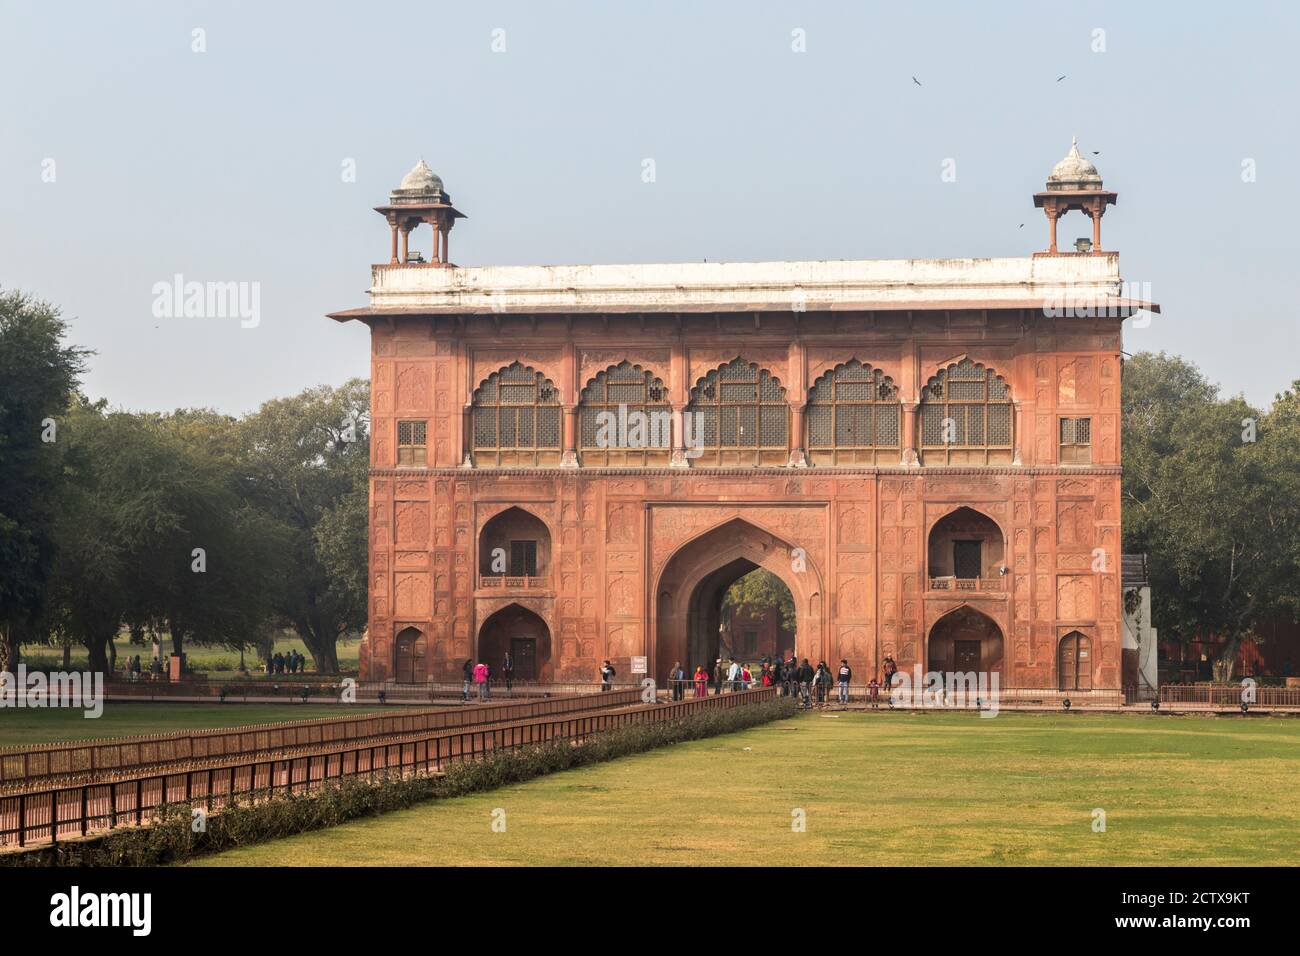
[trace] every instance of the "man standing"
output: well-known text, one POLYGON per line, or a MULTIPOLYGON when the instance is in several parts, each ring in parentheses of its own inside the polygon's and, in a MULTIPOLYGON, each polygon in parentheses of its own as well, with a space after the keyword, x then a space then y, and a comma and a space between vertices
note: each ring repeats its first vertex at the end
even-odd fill
POLYGON ((473 665, 471 660, 467 659, 463 665, 463 677, 462 702, 467 703, 469 698, 471 686, 473 679, 473 665))
POLYGON ((797 678, 800 700, 800 706, 805 709, 810 709, 812 704, 810 690, 810 686, 814 676, 814 671, 806 658, 798 665, 797 678))
POLYGON ((512 691, 513 671, 513 660, 511 654, 507 651, 504 658, 502 670, 506 688, 508 694, 512 691))
POLYGON ((721 658, 716 658, 713 670, 713 679, 715 691, 715 695, 721 695, 722 691, 723 671, 723 663, 721 658))
POLYGON ((684 699, 684 683, 686 675, 681 665, 680 661, 674 663, 669 675, 672 701, 680 701, 684 699))
POLYGON ((612 690, 612 680, 616 674, 616 670, 608 659, 604 661, 600 671, 601 691, 606 692, 612 690))
POLYGON ((838 701, 842 706, 847 707, 849 700, 849 688, 851 681, 852 671, 846 659, 841 659, 838 674, 838 688, 839 696, 838 701))
POLYGON ((739 663, 733 660, 730 665, 727 674, 728 690, 733 693, 739 689, 739 685, 741 668, 739 663))

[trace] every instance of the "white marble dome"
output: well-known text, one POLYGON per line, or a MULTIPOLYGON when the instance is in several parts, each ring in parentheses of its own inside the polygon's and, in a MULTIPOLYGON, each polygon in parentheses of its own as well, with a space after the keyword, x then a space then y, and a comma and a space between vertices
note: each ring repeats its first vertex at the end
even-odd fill
POLYGON ((432 170, 422 158, 404 177, 398 187, 403 190, 428 190, 441 192, 443 187, 442 180, 432 170))
POLYGON ((1081 155, 1078 149, 1077 138, 1073 138, 1070 150, 1065 157, 1054 166, 1047 180, 1048 188, 1065 189, 1095 189, 1102 187, 1102 180, 1095 165, 1081 155))
POLYGON ((436 204, 441 203, 450 204, 450 198, 440 177, 436 175, 422 158, 403 178, 400 184, 390 195, 390 201, 395 204, 436 204))

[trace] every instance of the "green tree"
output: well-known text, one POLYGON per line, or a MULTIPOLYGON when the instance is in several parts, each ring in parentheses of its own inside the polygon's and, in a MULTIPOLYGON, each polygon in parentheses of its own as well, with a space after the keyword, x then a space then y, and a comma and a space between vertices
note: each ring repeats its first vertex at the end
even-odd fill
POLYGON ((1287 560, 1284 537, 1295 531, 1296 499, 1280 500, 1277 469, 1290 460, 1290 472, 1295 470, 1295 446, 1270 435, 1269 423, 1241 397, 1223 399, 1194 365, 1163 353, 1137 355, 1125 365, 1123 383, 1123 526, 1125 550, 1149 553, 1154 622, 1165 636, 1186 642, 1194 637, 1221 636, 1226 642, 1218 669, 1221 677, 1228 678, 1241 640, 1250 638, 1261 620, 1277 611, 1295 566, 1287 560))
MULTIPOLYGON (((786 585, 778 576, 763 568, 756 568, 735 581, 724 594, 722 604, 722 616, 728 619, 738 611, 742 609, 759 616, 768 608, 775 608, 779 611, 778 626, 782 638, 788 639, 794 636, 796 629, 796 611, 791 593, 786 585)), ((784 640, 780 646, 785 646, 784 640)))
POLYGON ((364 521, 368 483, 369 443, 368 421, 369 385, 353 379, 337 389, 321 386, 292 397, 270 401, 240 422, 241 468, 245 499, 276 532, 285 561, 272 601, 278 614, 304 641, 321 673, 338 673, 336 642, 343 634, 363 628, 367 619, 365 578, 367 561, 364 521))
POLYGON ((61 450, 57 425, 83 370, 86 351, 64 344, 67 328, 57 309, 18 291, 0 292, 0 569, 0 671, 15 666, 21 641, 32 637, 35 619, 41 615, 54 557, 55 500, 61 476, 61 450))

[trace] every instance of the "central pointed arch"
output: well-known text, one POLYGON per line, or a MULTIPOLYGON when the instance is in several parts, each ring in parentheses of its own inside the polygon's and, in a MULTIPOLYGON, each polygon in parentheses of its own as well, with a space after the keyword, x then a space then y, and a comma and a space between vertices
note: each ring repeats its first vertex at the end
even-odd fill
POLYGON ((1000 681, 1003 676, 1004 652, 1004 641, 1002 629, 995 620, 970 605, 962 604, 952 609, 937 620, 931 628, 927 640, 927 654, 928 670, 934 672, 976 672, 997 673, 1000 681))
POLYGON ((700 663, 710 670, 718 652, 721 599, 732 583, 759 567, 774 574, 790 592, 796 609, 795 650, 802 656, 821 654, 822 579, 820 573, 799 543, 788 541, 737 515, 701 533, 678 548, 664 566, 655 583, 654 599, 651 603, 652 671, 662 682, 675 660, 691 671, 700 663))

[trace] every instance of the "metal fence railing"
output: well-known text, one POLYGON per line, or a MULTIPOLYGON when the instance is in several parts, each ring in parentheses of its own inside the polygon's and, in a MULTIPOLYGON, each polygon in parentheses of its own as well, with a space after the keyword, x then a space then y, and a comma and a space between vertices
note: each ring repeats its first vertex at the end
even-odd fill
POLYGON ((239 727, 134 737, 122 737, 0 749, 0 786, 11 786, 58 776, 126 771, 173 762, 238 757, 264 752, 360 741, 374 738, 570 713, 587 709, 640 703, 640 690, 624 689, 601 695, 582 694, 430 710, 400 710, 388 713, 245 725, 239 727))
POLYGON ((1228 684, 1165 684, 1160 687, 1159 703, 1190 708, 1239 708, 1243 702, 1253 706, 1272 708, 1300 708, 1300 687, 1257 686, 1247 687, 1240 683, 1228 684))
POLYGON ((217 813, 233 800, 259 800, 282 794, 300 794, 344 778, 398 776, 440 771, 451 762, 476 759, 488 754, 564 739, 576 743, 596 734, 635 723, 654 723, 677 719, 705 710, 728 709, 772 699, 775 690, 762 689, 700 700, 613 709, 420 734, 404 740, 334 748, 299 756, 271 757, 220 766, 144 775, 128 780, 46 788, 13 795, 0 795, 0 846, 30 846, 153 821, 163 806, 184 804, 217 813))
MULTIPOLYGON (((233 702, 275 700, 290 702, 330 703, 338 702, 346 689, 358 702, 430 703, 460 699, 463 689, 463 681, 431 681, 408 683, 370 681, 303 679, 299 674, 286 677, 217 680, 202 678, 189 678, 179 681, 149 681, 109 680, 104 683, 104 695, 111 699, 163 700, 179 698, 200 698, 233 702)), ((603 689, 599 682, 544 682, 533 680, 512 680, 509 688, 502 678, 496 677, 489 683, 492 697, 533 697, 598 693, 603 689)), ((625 681, 613 683, 614 688, 635 686, 625 681)), ((477 696, 477 690, 471 686, 471 695, 477 696)))

